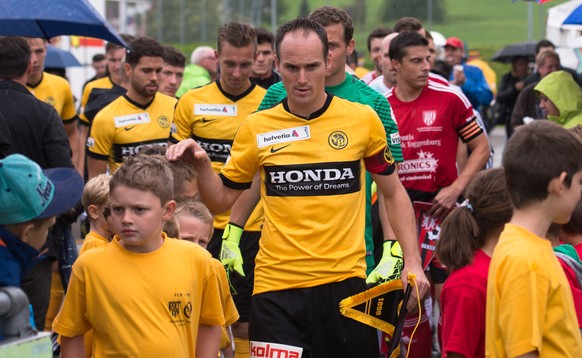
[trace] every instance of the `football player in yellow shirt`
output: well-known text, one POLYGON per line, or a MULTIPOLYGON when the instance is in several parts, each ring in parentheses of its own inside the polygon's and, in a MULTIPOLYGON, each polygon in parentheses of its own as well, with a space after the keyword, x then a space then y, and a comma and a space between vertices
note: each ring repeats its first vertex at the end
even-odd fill
POLYGON ((66 79, 55 75, 44 72, 44 63, 46 55, 46 40, 39 38, 29 38, 28 41, 31 51, 31 71, 27 83, 27 88, 39 99, 53 106, 57 111, 62 120, 67 133, 72 153, 72 161, 78 172, 82 174, 80 138, 79 132, 77 128, 77 115, 74 104, 74 100, 70 86, 66 79))

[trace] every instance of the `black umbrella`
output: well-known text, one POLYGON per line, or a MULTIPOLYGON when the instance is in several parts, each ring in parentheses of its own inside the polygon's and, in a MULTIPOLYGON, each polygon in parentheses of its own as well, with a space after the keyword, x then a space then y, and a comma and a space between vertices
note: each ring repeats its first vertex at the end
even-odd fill
POLYGON ((492 58, 493 61, 508 63, 512 61, 514 57, 522 56, 527 57, 530 62, 533 62, 535 59, 535 54, 536 42, 529 42, 523 42, 511 44, 498 51, 492 58))

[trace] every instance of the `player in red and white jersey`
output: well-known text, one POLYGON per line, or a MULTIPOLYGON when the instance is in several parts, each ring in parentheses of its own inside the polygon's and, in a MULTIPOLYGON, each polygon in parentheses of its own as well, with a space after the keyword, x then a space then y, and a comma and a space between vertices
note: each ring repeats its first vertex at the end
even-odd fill
POLYGON ((485 164, 489 156, 489 145, 483 130, 476 121, 470 102, 455 90, 436 81, 430 75, 428 40, 414 31, 398 34, 390 43, 390 56, 393 67, 397 73, 397 86, 386 94, 399 127, 404 160, 399 166, 399 175, 412 200, 434 202, 433 215, 444 216, 454 205, 458 198, 472 178, 485 164), (469 146, 470 154, 462 171, 458 172, 456 162, 456 149, 459 138, 469 146))

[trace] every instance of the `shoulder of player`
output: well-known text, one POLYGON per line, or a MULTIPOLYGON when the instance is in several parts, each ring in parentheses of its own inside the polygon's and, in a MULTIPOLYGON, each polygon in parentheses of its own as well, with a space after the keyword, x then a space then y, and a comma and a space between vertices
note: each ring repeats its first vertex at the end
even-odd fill
POLYGON ((95 126, 95 122, 100 122, 104 121, 106 122, 112 120, 116 116, 123 115, 127 109, 128 103, 124 96, 120 96, 104 107, 96 114, 93 120, 93 126, 95 126))
POLYGON ((461 90, 453 87, 444 85, 438 82, 429 80, 427 88, 430 92, 434 92, 438 93, 438 96, 443 97, 448 97, 453 100, 458 100, 462 102, 467 107, 471 106, 469 101, 464 94, 462 94, 461 90))
POLYGON ((172 97, 159 92, 157 92, 155 96, 154 101, 159 103, 164 104, 171 105, 172 107, 173 108, 179 100, 174 97, 172 97))
POLYGON ((345 106, 347 110, 351 110, 360 111, 365 111, 372 112, 376 114, 377 114, 375 110, 368 103, 364 103, 356 102, 336 96, 334 96, 333 101, 334 102, 332 102, 334 106, 345 106))
POLYGON ((70 88, 70 86, 69 82, 65 79, 59 76, 50 73, 44 72, 43 75, 43 81, 47 81, 45 82, 52 87, 53 86, 57 86, 65 88, 70 88))

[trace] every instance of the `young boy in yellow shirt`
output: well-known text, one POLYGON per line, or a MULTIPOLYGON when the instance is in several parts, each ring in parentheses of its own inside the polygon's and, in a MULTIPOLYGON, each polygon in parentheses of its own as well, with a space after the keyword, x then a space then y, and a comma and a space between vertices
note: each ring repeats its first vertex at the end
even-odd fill
POLYGON ((127 159, 110 180, 110 223, 116 235, 108 246, 84 252, 74 264, 72 277, 64 304, 53 325, 53 329, 62 336, 62 357, 81 357, 84 353, 83 334, 92 328, 94 336, 93 357, 113 356, 124 357, 184 357, 215 358, 220 344, 220 327, 224 325, 224 316, 220 300, 218 279, 210 257, 201 247, 183 241, 168 239, 162 231, 163 224, 171 218, 176 205, 172 198, 172 174, 164 161, 157 157, 139 156, 127 159))
POLYGON ((537 121, 522 128, 513 135, 504 152, 503 164, 507 186, 514 206, 513 216, 502 232, 492 256, 488 277, 486 315, 486 357, 582 357, 582 343, 571 291, 566 277, 553 251, 550 241, 545 238, 551 223, 563 224, 567 223, 581 196, 582 170, 582 143, 573 133, 549 121, 537 121))
POLYGON ((90 230, 87 234, 80 250, 80 254, 90 249, 104 246, 108 244, 112 235, 108 228, 107 217, 110 216, 109 205, 109 186, 110 176, 105 174, 100 174, 87 182, 84 189, 81 201, 87 215, 90 225, 90 230))
MULTIPOLYGON (((178 229, 178 237, 183 240, 190 241, 197 244, 206 249, 214 231, 214 218, 206 206, 200 201, 190 198, 180 198, 176 200, 177 206, 174 216, 178 229)), ((234 323, 239 319, 239 315, 231 295, 225 269, 220 261, 213 259, 212 262, 214 263, 220 283, 221 302, 225 316, 225 327, 223 327, 221 337, 220 349, 224 358, 233 358, 232 341, 232 335, 228 327, 234 323)))

